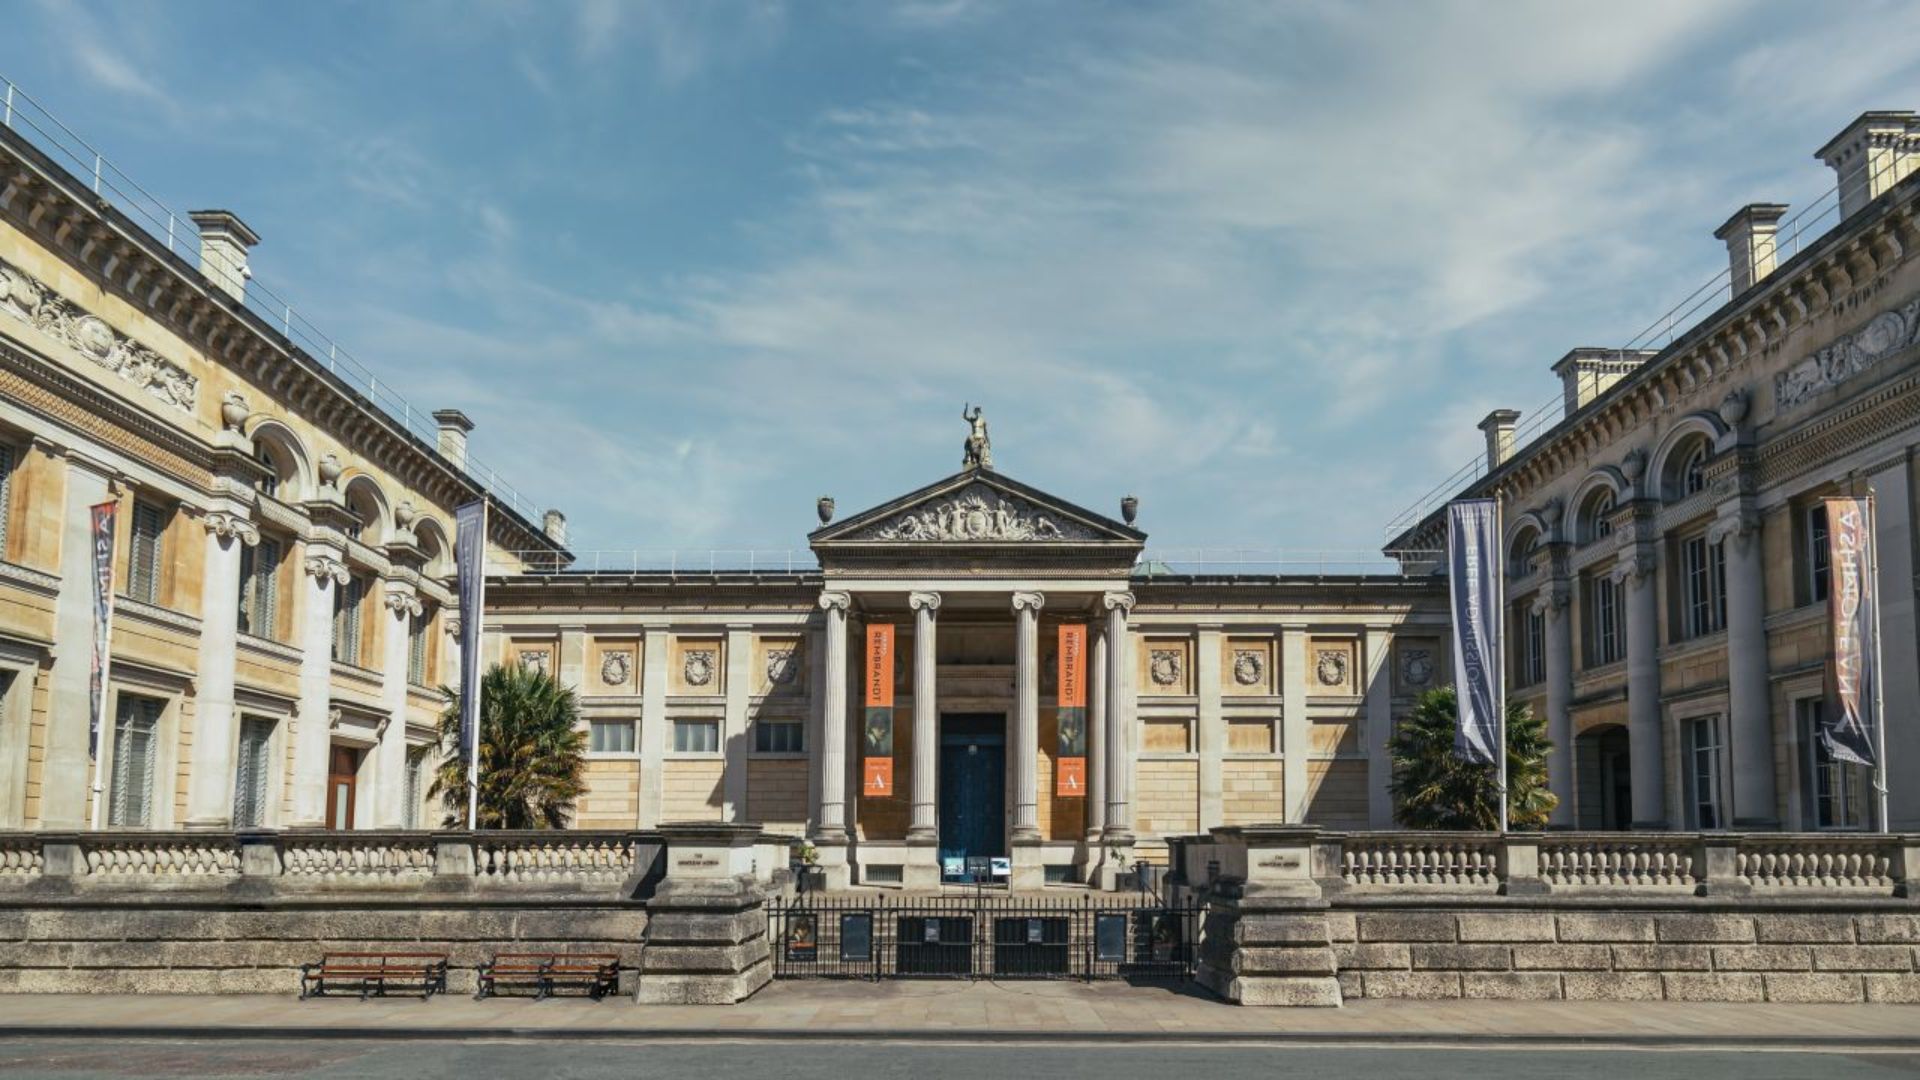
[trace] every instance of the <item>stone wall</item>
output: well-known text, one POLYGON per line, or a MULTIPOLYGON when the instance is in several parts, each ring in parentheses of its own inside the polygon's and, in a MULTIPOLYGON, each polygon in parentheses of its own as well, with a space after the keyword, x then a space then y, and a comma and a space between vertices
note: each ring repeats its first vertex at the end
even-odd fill
POLYGON ((1743 904, 1642 910, 1567 910, 1564 903, 1504 908, 1485 902, 1470 909, 1422 905, 1418 908, 1335 910, 1328 916, 1338 980, 1343 998, 1624 1000, 1920 1003, 1920 913, 1913 904, 1834 910, 1826 905, 1793 908, 1751 899, 1743 904))

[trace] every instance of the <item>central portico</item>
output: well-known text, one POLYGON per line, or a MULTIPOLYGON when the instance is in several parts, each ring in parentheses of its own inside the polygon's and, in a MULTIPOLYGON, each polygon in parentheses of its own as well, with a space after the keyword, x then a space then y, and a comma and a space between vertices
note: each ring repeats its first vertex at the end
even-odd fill
POLYGON ((1123 655, 1133 599, 1128 582, 1146 537, 1131 526, 1066 502, 995 472, 971 439, 963 471, 840 522, 831 522, 831 502, 822 499, 823 526, 808 537, 825 581, 818 602, 825 614, 819 817, 813 838, 832 886, 857 881, 925 888, 972 880, 993 857, 1010 857, 1013 888, 1038 888, 1052 866, 1074 876, 1111 877, 1132 841, 1129 665, 1108 660, 1123 655), (1054 646, 1061 624, 1085 626, 1088 643, 1085 778, 1055 776, 1059 694, 1054 646), (849 716, 867 718, 854 699, 876 674, 911 703, 894 722, 890 756, 910 763, 901 778, 876 784, 849 754, 866 752, 876 732, 850 739, 849 716), (875 661, 860 650, 875 625, 908 639, 893 652, 897 672, 869 672, 875 661))

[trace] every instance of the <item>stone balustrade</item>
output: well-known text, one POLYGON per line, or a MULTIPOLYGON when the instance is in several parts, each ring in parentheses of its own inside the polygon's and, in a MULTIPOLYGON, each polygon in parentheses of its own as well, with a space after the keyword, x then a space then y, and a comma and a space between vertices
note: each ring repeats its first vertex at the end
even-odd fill
POLYGON ((613 893, 654 865, 663 850, 657 833, 571 830, 458 832, 296 830, 292 831, 172 832, 0 833, 0 888, 118 888, 219 889, 239 886, 333 891, 429 885, 438 890, 515 890, 613 893))

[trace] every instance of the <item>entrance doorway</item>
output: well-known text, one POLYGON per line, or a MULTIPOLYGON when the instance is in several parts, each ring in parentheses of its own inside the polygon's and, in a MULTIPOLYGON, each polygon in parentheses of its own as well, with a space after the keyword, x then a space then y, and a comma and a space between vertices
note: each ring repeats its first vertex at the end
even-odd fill
POLYGON ((1576 819, 1578 828, 1618 831, 1630 830, 1632 807, 1630 751, 1630 738, 1626 728, 1618 725, 1608 725, 1590 730, 1576 738, 1576 762, 1579 794, 1576 819))
POLYGON ((1005 717, 1000 714, 945 714, 941 720, 939 768, 939 851, 943 881, 966 883, 991 880, 991 859, 1007 855, 1005 821, 1005 717))
POLYGON ((344 831, 353 829, 356 794, 356 778, 360 763, 361 752, 349 747, 335 746, 331 748, 326 816, 327 828, 344 831))

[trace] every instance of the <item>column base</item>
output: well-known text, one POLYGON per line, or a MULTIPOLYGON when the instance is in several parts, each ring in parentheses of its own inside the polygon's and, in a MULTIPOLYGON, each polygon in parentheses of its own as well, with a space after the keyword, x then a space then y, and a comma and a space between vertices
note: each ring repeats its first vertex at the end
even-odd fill
POLYGON ((909 890, 937 890, 941 883, 941 869, 938 857, 937 836, 916 836, 911 830, 908 835, 906 859, 902 868, 902 886, 909 890))
POLYGON ((916 826, 909 828, 905 836, 905 842, 910 845, 938 846, 938 829, 934 826, 916 826))
POLYGON ((1008 886, 1014 891, 1038 891, 1045 887, 1045 869, 1040 838, 1036 835, 1031 838, 1015 837, 1012 842, 1011 853, 1012 868, 1008 886))
POLYGON ((817 835, 814 840, 817 855, 816 865, 820 873, 819 882, 821 888, 831 891, 849 889, 852 882, 848 846, 843 838, 839 843, 831 842, 817 835))

